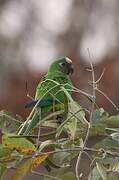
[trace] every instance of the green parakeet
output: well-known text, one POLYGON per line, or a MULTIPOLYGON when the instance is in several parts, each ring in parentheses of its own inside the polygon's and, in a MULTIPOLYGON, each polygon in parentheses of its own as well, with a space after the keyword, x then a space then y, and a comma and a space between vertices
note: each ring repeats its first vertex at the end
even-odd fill
POLYGON ((26 105, 26 107, 33 107, 37 102, 37 107, 30 121, 27 126, 26 130, 25 130, 24 134, 27 135, 31 132, 33 128, 37 126, 40 120, 49 115, 50 113, 62 110, 64 110, 63 114, 63 118, 67 116, 67 112, 68 100, 66 95, 62 88, 63 87, 71 94, 72 87, 72 83, 69 77, 70 73, 74 72, 73 71, 73 67, 72 62, 68 57, 64 57, 62 58, 57 60, 52 63, 49 68, 47 74, 43 77, 36 90, 35 101, 32 102, 26 105))

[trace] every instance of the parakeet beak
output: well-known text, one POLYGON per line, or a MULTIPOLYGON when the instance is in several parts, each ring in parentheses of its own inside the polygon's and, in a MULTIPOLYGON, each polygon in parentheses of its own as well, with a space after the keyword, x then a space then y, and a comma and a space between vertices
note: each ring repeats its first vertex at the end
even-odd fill
POLYGON ((72 64, 69 64, 68 66, 68 70, 67 74, 72 74, 74 72, 74 68, 72 64))
POLYGON ((66 56, 66 61, 68 65, 68 70, 67 74, 72 74, 74 70, 73 63, 72 65, 72 60, 67 57, 66 56))

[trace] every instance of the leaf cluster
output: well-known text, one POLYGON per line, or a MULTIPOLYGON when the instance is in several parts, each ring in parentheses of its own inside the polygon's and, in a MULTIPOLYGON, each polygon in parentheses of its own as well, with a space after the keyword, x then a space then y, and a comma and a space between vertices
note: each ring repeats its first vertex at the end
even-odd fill
MULTIPOLYGON (((59 112, 51 114, 40 122, 36 127, 32 129, 30 135, 25 135, 19 133, 22 128, 24 124, 22 118, 18 116, 14 116, 10 113, 6 111, 0 111, 0 129, 2 133, 2 142, 0 145, 0 180, 5 177, 9 169, 15 169, 11 179, 16 180, 20 180, 24 178, 27 174, 29 172, 36 175, 41 176, 46 180, 52 179, 63 180, 69 179, 70 180, 80 179, 97 180, 115 180, 119 179, 119 151, 118 153, 119 145, 119 115, 111 116, 102 108, 95 106, 90 111, 86 110, 79 105, 76 101, 74 101, 66 89, 62 88, 67 97, 69 101, 68 106, 68 114, 66 119, 59 125, 53 117, 59 112), (84 160, 80 158, 84 154, 90 162, 88 169, 88 175, 83 172, 82 169, 81 163, 84 160), (43 174, 41 170, 41 167, 45 168, 43 174), (35 171, 38 169, 39 167, 39 171, 35 171)), ((76 90, 78 93, 78 89, 75 88, 72 90, 76 90)), ((96 104, 92 101, 93 105, 96 104)), ((89 94, 88 97, 92 97, 89 94)))

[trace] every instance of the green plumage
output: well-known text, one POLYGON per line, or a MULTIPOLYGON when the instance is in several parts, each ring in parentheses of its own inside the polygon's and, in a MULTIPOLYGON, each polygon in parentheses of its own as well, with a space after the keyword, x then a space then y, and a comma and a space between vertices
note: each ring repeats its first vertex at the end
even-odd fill
POLYGON ((68 100, 66 95, 62 89, 62 87, 63 87, 68 90, 71 95, 72 86, 71 79, 70 81, 69 75, 72 71, 73 70, 72 66, 72 62, 69 58, 65 57, 64 58, 56 60, 56 61, 52 63, 46 75, 43 77, 36 90, 35 100, 41 100, 39 101, 45 100, 43 101, 45 105, 39 106, 36 109, 24 133, 24 134, 28 135, 34 127, 36 127, 40 120, 41 120, 48 115, 53 112, 64 110, 63 117, 66 117, 67 115, 68 100))

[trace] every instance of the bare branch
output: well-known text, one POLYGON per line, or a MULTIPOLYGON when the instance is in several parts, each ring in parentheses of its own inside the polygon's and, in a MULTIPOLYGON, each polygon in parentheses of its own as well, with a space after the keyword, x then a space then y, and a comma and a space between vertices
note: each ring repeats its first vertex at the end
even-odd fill
POLYGON ((30 96, 28 88, 28 84, 26 80, 26 87, 25 85, 26 93, 27 97, 31 99, 32 100, 34 100, 34 98, 30 96))
MULTIPOLYGON (((119 153, 116 151, 107 150, 103 149, 98 149, 86 147, 84 147, 83 151, 85 152, 89 151, 90 152, 94 152, 100 154, 102 153, 103 155, 104 153, 103 158, 105 154, 107 154, 115 157, 119 157, 119 153)), ((44 155, 49 154, 49 155, 61 152, 77 152, 82 151, 82 147, 80 146, 75 146, 74 148, 64 149, 57 150, 45 152, 38 152, 38 154, 34 156, 36 157, 40 155, 44 155)), ((24 159, 27 159, 33 156, 30 156, 32 155, 29 156, 24 159)))
POLYGON ((99 79, 94 82, 97 84, 101 81, 101 80, 105 72, 105 68, 104 68, 99 78, 97 78, 99 79))
POLYGON ((114 102, 102 91, 96 87, 95 90, 96 88, 96 92, 97 91, 105 97, 112 105, 118 112, 119 110, 119 109, 115 103, 114 105, 114 102))
POLYGON ((95 90, 96 85, 95 82, 95 75, 93 66, 92 61, 89 50, 88 48, 88 51, 90 62, 92 77, 92 88, 93 86, 92 92, 94 99, 91 104, 90 116, 89 121, 87 132, 86 136, 84 140, 84 142, 82 148, 82 149, 79 154, 77 160, 75 169, 76 173, 77 180, 80 180, 79 171, 79 166, 83 152, 85 148, 87 141, 89 137, 90 129, 92 122, 92 115, 94 110, 95 102, 95 96, 96 98, 95 93, 96 95, 95 90))
POLYGON ((32 170, 31 173, 39 176, 46 177, 52 180, 61 180, 63 179, 59 178, 45 174, 35 171, 32 170))

